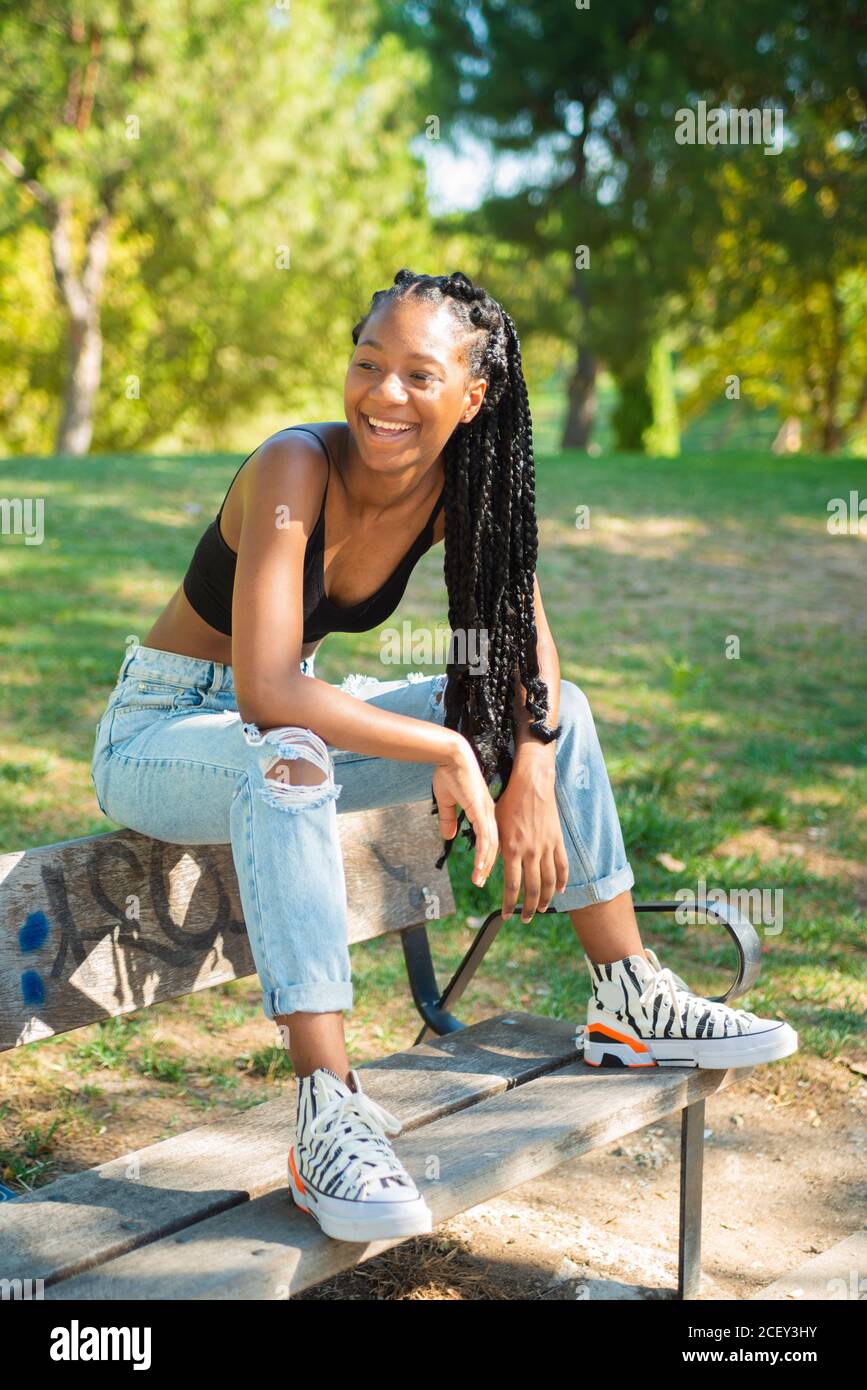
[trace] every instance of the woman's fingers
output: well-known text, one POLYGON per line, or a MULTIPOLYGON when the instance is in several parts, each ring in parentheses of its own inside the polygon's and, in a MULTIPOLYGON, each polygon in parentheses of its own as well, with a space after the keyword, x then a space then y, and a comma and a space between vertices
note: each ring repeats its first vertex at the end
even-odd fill
POLYGON ((475 860, 472 878, 478 886, 482 886, 495 865, 499 844, 499 832, 495 812, 495 806, 478 764, 469 744, 463 741, 455 753, 436 769, 432 782, 432 790, 436 800, 444 838, 452 840, 457 830, 457 807, 461 806, 473 829, 475 842, 475 860))
POLYGON ((538 858, 534 853, 524 857, 523 866, 525 892, 521 919, 523 923, 528 923, 538 909, 538 905, 541 886, 541 877, 538 858))
POLYGON ((479 887, 483 886, 495 864, 499 846, 499 831, 493 809, 494 804, 489 795, 490 808, 476 803, 470 808, 465 808, 476 835, 475 858, 472 879, 479 887))
POLYGON ((541 885, 538 912, 546 912, 557 885, 557 873, 554 854, 549 851, 541 861, 541 885))
POLYGON ((502 916, 507 917, 514 913, 521 891, 522 877, 524 886, 524 900, 521 915, 524 922, 529 922, 535 913, 547 911, 554 893, 565 891, 568 880, 568 860, 564 850, 555 849, 542 856, 528 854, 522 859, 518 854, 507 854, 504 850, 504 883, 502 916))
POLYGON ((504 851, 504 887, 502 911, 501 915, 505 918, 510 916, 514 912, 520 892, 521 882, 521 862, 519 857, 513 854, 507 855, 504 851))
POLYGON ((563 893, 567 887, 569 874, 569 863, 565 848, 562 841, 555 850, 554 854, 557 879, 557 893, 563 893))
POLYGON ((457 830, 457 804, 452 793, 446 788, 441 788, 436 793, 436 800, 440 830, 443 838, 448 840, 453 838, 457 830))

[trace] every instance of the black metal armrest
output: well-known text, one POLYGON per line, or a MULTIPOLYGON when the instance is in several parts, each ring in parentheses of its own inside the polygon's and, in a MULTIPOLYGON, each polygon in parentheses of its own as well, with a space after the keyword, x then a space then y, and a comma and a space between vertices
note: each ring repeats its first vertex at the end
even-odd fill
MULTIPOLYGON (((735 908, 726 904, 701 902, 689 906, 688 911, 705 914, 723 925, 733 940, 737 954, 737 970, 733 983, 722 996, 706 996, 714 1002, 725 1002, 747 992, 757 980, 761 967, 761 943, 752 923, 735 908)), ((685 908, 685 903, 678 901, 669 902, 634 904, 636 913, 653 912, 676 912, 685 908)))
MULTIPOLYGON (((449 1010, 463 993, 503 924, 501 913, 498 908, 487 916, 457 969, 441 994, 431 956, 426 922, 401 930, 405 960, 414 1003, 425 1025, 416 1039, 416 1045, 434 1035, 439 1036, 465 1026, 449 1010)), ((701 902, 687 908, 690 913, 702 913, 724 926, 733 940, 737 954, 737 969, 733 983, 722 996, 709 996, 713 1002, 726 1002, 750 989, 758 977, 761 966, 761 944, 752 923, 735 908, 725 904, 701 902)), ((685 908, 683 901, 634 903, 636 913, 660 912, 674 913, 685 908)), ((555 913, 556 909, 549 906, 547 913, 555 913)))

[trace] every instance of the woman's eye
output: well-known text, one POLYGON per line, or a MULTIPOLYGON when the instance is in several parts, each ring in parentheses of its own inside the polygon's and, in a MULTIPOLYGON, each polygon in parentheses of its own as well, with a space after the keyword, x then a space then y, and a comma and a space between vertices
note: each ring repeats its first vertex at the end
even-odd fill
MULTIPOLYGON (((422 372, 418 372, 411 374, 414 378, 421 381, 426 384, 430 383, 434 379, 431 374, 422 372)), ((360 361, 355 364, 359 369, 365 369, 378 370, 377 365, 369 361, 360 361)))

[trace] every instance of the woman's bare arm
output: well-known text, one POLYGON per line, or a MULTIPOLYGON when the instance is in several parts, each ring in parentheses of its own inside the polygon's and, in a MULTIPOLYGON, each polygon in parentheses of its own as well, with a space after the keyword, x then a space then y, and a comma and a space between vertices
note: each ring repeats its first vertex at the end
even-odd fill
POLYGON ((256 724, 263 733, 272 728, 293 727, 308 729, 333 747, 391 759, 436 765, 432 780, 442 835, 450 840, 457 831, 457 806, 464 810, 476 834, 474 880, 480 886, 494 867, 499 843, 494 804, 470 744, 460 733, 432 722, 388 712, 299 672, 303 639, 303 573, 306 545, 322 506, 326 469, 312 446, 302 439, 268 441, 251 463, 242 494, 243 512, 233 597, 232 665, 239 712, 245 722, 256 724))
POLYGON ((244 721, 254 723, 262 730, 288 726, 309 728, 336 748, 405 761, 443 763, 469 748, 462 736, 437 724, 381 710, 316 678, 300 674, 303 635, 303 574, 306 545, 321 509, 327 465, 316 445, 298 435, 293 439, 275 438, 264 444, 245 471, 243 509, 232 609, 232 664, 239 711, 244 721))

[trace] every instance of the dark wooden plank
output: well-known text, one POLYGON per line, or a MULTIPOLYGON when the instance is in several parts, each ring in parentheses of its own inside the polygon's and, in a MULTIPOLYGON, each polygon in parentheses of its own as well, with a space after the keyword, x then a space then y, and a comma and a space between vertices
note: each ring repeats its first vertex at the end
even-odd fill
MULTIPOLYGON (((20 1200, 0 1204, 0 1277, 41 1278, 47 1282, 70 1274, 286 1184, 286 1155, 294 1133, 295 1084, 281 1098, 215 1121, 84 1172, 67 1176, 20 1200)), ((572 1024, 516 1012, 489 1019, 450 1035, 360 1066, 364 1086, 371 1096, 399 1116, 406 1132, 573 1060, 572 1024)))
MULTIPOLYGON (((476 1104, 455 1111, 396 1140, 394 1147, 422 1190, 438 1223, 541 1175, 570 1160, 715 1093, 748 1075, 751 1069, 688 1072, 664 1068, 606 1074, 577 1061, 476 1104)), ((312 1218, 296 1209, 287 1193, 275 1191, 46 1289, 45 1299, 66 1300, 159 1299, 274 1300, 289 1297, 402 1242, 393 1239, 362 1245, 328 1239, 320 1233, 312 1218)))
MULTIPOLYGON (((0 1051, 255 973, 243 918, 230 846, 177 846, 124 830, 0 856, 0 1051)), ((434 867, 443 845, 428 803, 414 803, 338 816, 346 879, 350 943, 357 943, 426 920, 432 902, 435 918, 455 911, 448 870, 434 867)))

